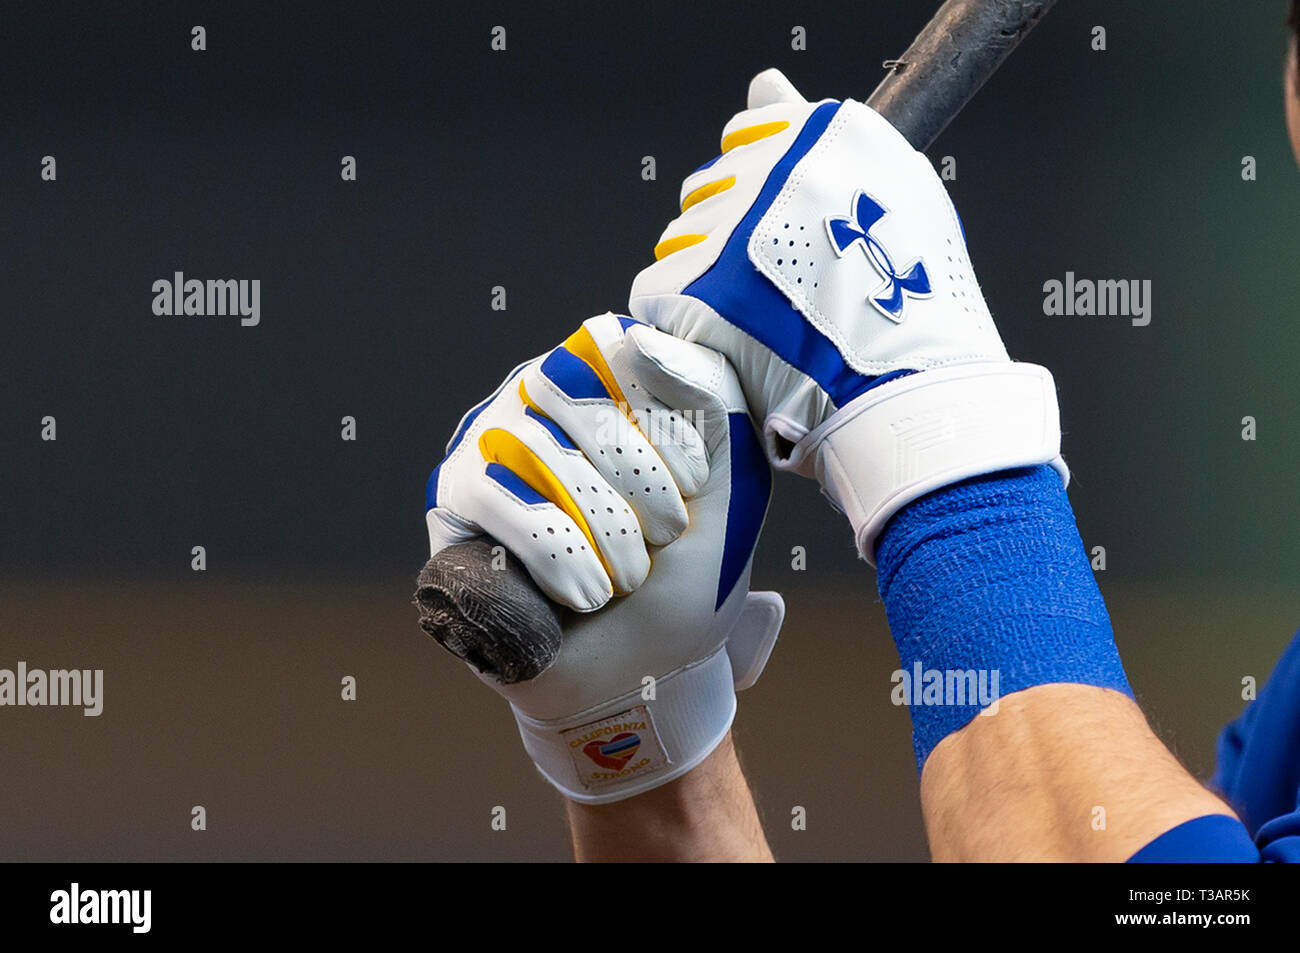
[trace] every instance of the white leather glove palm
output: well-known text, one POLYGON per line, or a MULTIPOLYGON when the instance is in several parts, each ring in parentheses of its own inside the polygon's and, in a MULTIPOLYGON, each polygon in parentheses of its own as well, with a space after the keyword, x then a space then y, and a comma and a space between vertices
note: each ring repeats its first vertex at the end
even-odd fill
POLYGON ((1067 476, 1059 451, 1059 419, 1051 375, 1039 366, 1010 362, 972 271, 959 219, 933 167, 890 124, 867 106, 851 100, 808 103, 779 71, 767 70, 751 82, 748 109, 726 123, 720 156, 686 178, 681 189, 682 214, 668 226, 655 250, 657 262, 637 275, 630 294, 630 313, 652 325, 722 352, 736 369, 774 465, 818 478, 826 494, 852 521, 863 558, 873 559, 875 540, 890 516, 910 500, 967 477, 1015 466, 1050 463, 1067 476))
POLYGON ((747 414, 736 374, 719 354, 608 313, 591 319, 560 348, 518 367, 492 397, 466 415, 429 481, 427 518, 432 553, 486 531, 507 546, 548 596, 575 611, 562 613, 562 644, 557 660, 535 679, 508 685, 479 676, 510 701, 526 748, 543 774, 568 797, 585 802, 617 801, 667 782, 700 763, 724 737, 735 713, 735 691, 755 682, 776 639, 785 608, 778 594, 748 592, 751 560, 770 494, 770 471, 747 414))

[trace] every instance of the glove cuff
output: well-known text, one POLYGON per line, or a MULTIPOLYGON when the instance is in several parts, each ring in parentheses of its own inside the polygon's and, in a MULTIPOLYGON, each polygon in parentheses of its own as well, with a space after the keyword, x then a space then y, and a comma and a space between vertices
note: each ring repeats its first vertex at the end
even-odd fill
POLYGON ((881 385, 844 406, 799 442, 783 466, 814 473, 829 500, 851 519, 860 556, 873 565, 875 543, 890 518, 905 505, 927 493, 971 477, 1017 467, 1050 464, 1068 486, 1068 470, 1060 454, 1060 424, 1054 382, 1048 369, 1028 363, 980 362, 918 372, 881 385))
POLYGON ((513 708, 525 748, 544 777, 571 800, 592 804, 608 803, 631 797, 673 780, 698 765, 718 746, 731 726, 737 708, 732 668, 724 645, 711 655, 655 681, 653 699, 647 699, 648 688, 637 689, 609 702, 569 718, 542 721, 513 708))

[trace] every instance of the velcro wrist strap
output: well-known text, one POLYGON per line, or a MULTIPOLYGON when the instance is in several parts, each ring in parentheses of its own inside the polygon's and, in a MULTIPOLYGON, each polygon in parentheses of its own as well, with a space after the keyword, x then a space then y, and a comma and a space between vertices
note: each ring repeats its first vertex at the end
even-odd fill
POLYGON ((809 463, 828 497, 851 519, 860 555, 874 565, 874 545, 888 520, 906 504, 934 490, 971 477, 1016 467, 1051 464, 1068 484, 1068 471, 1060 454, 1059 413, 1053 379, 1047 368, 1027 363, 991 362, 959 365, 920 372, 883 384, 844 406, 800 442, 789 460, 791 468, 806 468, 809 463))
POLYGON ((524 746, 544 777, 571 800, 594 804, 614 802, 639 794, 677 778, 699 764, 718 746, 731 726, 736 708, 732 667, 724 646, 711 655, 655 681, 653 699, 646 700, 643 687, 571 718, 540 721, 514 708, 524 746))

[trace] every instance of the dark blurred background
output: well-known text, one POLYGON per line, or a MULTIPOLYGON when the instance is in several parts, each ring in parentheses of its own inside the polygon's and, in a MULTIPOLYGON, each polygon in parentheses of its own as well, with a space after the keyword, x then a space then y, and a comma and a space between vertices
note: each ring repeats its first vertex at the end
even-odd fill
MULTIPOLYGON (((506 706, 419 632, 408 598, 426 550, 423 483, 460 416, 520 361, 553 346, 589 314, 626 307, 626 291, 676 207, 679 180, 712 154, 753 73, 776 64, 810 97, 865 97, 937 6, 937 0, 849 3, 278 4, 7 3, 0 17, 0 370, 0 667, 105 668, 105 711, 0 708, 0 859, 562 859, 566 853, 560 801, 531 771, 506 706), (153 316, 153 280, 186 277, 261 279, 261 319, 153 316), (358 678, 358 701, 339 700, 342 676, 358 678), (190 808, 207 807, 208 831, 190 831, 190 808), (357 157, 357 182, 340 180, 342 156, 357 157), (490 29, 507 27, 507 51, 490 51, 490 29), (207 52, 190 50, 192 26, 207 28, 207 52), (40 180, 43 155, 57 158, 57 182, 40 180), (340 440, 342 416, 357 418, 357 441, 340 440), (506 286, 508 310, 490 309, 492 286, 506 286), (495 805, 508 808, 507 831, 489 829, 495 805), (57 442, 39 439, 44 416, 57 418, 57 442), (207 548, 207 571, 190 570, 194 545, 207 548), (791 50, 793 26, 807 28, 807 51, 791 50), (657 180, 640 177, 645 155, 657 158, 657 180)), ((1242 676, 1263 677, 1300 618, 1296 516, 1300 182, 1282 125, 1283 2, 1063 0, 930 151, 957 159, 953 192, 985 294, 1013 356, 1050 366, 1059 384, 1074 503, 1085 545, 1107 548, 1102 583, 1133 684, 1161 733, 1197 773, 1211 770, 1215 729, 1239 709, 1242 676), (1042 284, 1065 275, 1152 281, 1152 320, 1044 316, 1042 284), (1242 181, 1242 157, 1256 157, 1258 181, 1242 181), (1240 439, 1244 415, 1258 420, 1258 440, 1240 439), (1106 28, 1106 51, 1091 49, 1093 27, 1106 28)), ((742 699, 737 734, 779 858, 925 860, 906 710, 888 704, 895 656, 869 568, 856 560, 849 531, 808 482, 780 477, 753 584, 786 593, 787 627, 763 681, 742 699), (808 831, 789 830, 793 805, 808 809, 808 831), (791 570, 791 547, 807 548, 807 571, 791 570)))

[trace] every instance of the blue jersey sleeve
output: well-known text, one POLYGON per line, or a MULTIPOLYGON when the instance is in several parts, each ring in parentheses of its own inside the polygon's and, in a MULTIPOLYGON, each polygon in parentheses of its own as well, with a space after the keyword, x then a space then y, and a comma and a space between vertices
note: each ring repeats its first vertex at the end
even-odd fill
POLYGON ((1268 821, 1296 810, 1300 799, 1300 636, 1299 632, 1281 657, 1256 700, 1250 702, 1239 717, 1225 727, 1219 738, 1217 770, 1211 783, 1235 809, 1253 835, 1268 821))
POLYGON ((1263 860, 1300 862, 1300 633, 1296 634, 1256 699, 1248 704, 1240 716, 1225 727, 1219 738, 1217 770, 1211 784, 1234 808, 1259 847, 1263 860))
POLYGON ((1180 824, 1150 842, 1129 859, 1129 863, 1183 863, 1187 862, 1238 863, 1256 863, 1262 858, 1242 823, 1235 818, 1224 815, 1206 815, 1180 824))

